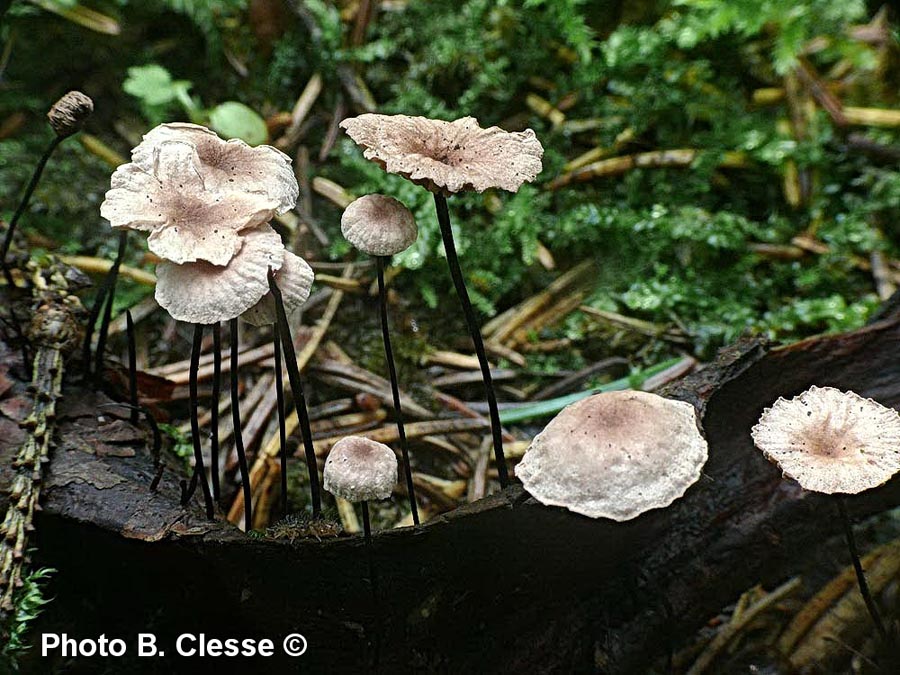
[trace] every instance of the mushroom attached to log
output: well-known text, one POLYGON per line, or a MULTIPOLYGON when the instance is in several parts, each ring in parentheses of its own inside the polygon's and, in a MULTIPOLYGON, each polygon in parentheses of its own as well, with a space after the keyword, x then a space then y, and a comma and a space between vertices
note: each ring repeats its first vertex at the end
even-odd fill
POLYGON ((589 517, 628 521, 652 509, 666 507, 685 493, 699 478, 708 455, 706 439, 700 433, 695 408, 690 404, 639 391, 615 391, 595 395, 566 407, 535 438, 516 469, 516 474, 530 494, 545 505, 563 506, 569 510, 589 517))

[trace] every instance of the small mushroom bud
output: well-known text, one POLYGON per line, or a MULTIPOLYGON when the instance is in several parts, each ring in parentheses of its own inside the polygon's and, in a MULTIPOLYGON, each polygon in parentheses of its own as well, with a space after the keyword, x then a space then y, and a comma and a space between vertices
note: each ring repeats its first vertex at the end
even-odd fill
POLYGON ((49 123, 59 138, 66 138, 80 131, 93 112, 94 108, 92 99, 79 91, 70 91, 57 101, 50 110, 47 115, 49 123))
POLYGON ((324 488, 333 494, 353 502, 360 502, 375 499, 385 499, 390 497, 397 480, 397 461, 394 452, 384 444, 360 436, 351 436, 342 439, 334 445, 329 455, 324 468, 324 488))

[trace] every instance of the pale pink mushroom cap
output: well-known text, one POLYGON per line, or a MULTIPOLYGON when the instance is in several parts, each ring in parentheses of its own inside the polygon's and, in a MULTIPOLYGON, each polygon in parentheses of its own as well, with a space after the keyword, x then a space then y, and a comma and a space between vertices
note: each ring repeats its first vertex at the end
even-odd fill
POLYGON ((566 407, 535 438, 516 469, 516 474, 530 494, 543 504, 561 506, 588 517, 627 521, 651 509, 667 507, 698 480, 707 458, 707 443, 698 430, 696 413, 692 405, 640 391, 617 391, 594 395, 566 407))
POLYGON ((176 320, 200 324, 210 324, 235 318, 255 306, 268 291, 268 270, 281 268, 285 253, 280 236, 267 224, 244 233, 239 251, 226 266, 218 266, 203 261, 181 264, 164 261, 157 266, 156 300, 176 320))
POLYGON ((143 142, 133 150, 131 163, 120 166, 112 175, 111 186, 101 207, 101 214, 115 228, 126 228, 149 232, 148 243, 150 250, 166 260, 179 264, 202 261, 221 266, 226 265, 240 249, 242 233, 269 221, 275 215, 294 207, 299 190, 288 159, 283 153, 267 146, 253 148, 240 141, 224 141, 207 129, 194 125, 169 124, 159 126, 146 135, 143 142))
MULTIPOLYGON (((282 302, 288 318, 308 299, 314 279, 314 272, 304 259, 288 251, 285 251, 282 267, 276 272, 275 278, 282 295, 282 302)), ((252 325, 261 326, 273 324, 276 320, 275 306, 271 293, 267 292, 259 302, 242 314, 241 318, 252 325)))
POLYGON ((341 229, 343 236, 358 250, 373 256, 391 256, 407 249, 416 241, 418 230, 412 213, 398 200, 379 194, 371 194, 359 198, 349 204, 342 214, 341 229))
POLYGON ((754 442, 767 458, 779 466, 785 475, 795 480, 805 489, 828 494, 838 493, 855 494, 883 484, 900 470, 900 415, 894 410, 850 391, 844 392, 834 388, 814 386, 793 399, 779 398, 771 407, 766 409, 751 432, 754 442))
POLYGON ((376 162, 389 172, 398 174, 434 192, 447 194, 468 190, 480 192, 493 187, 516 192, 524 182, 531 182, 541 172, 543 148, 531 129, 521 132, 507 132, 497 127, 481 128, 475 118, 467 117, 450 122, 402 115, 384 115, 369 113, 343 120, 340 125, 355 142, 364 149, 364 157, 376 162))
POLYGON ((394 452, 384 444, 360 436, 351 436, 342 439, 333 446, 326 461, 323 473, 324 481, 324 488, 336 496, 355 502, 389 498, 397 481, 398 464, 394 452))

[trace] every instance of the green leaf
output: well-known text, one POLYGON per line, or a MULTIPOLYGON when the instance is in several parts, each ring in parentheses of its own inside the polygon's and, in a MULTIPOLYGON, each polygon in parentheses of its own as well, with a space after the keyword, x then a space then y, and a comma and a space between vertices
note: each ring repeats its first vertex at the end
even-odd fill
POLYGON ((267 142, 268 133, 265 122, 259 114, 244 104, 232 101, 220 104, 211 110, 209 116, 210 126, 218 133, 227 138, 239 138, 251 145, 257 145, 267 142))
POLYGON ((169 72, 162 66, 153 64, 128 68, 128 76, 123 85, 123 91, 139 99, 147 105, 152 106, 158 106, 167 104, 177 99, 190 88, 191 84, 183 80, 173 80, 169 72))

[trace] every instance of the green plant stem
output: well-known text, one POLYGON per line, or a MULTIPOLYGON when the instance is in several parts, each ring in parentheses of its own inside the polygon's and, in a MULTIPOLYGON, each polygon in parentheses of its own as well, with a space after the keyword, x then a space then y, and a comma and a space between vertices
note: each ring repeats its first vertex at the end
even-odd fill
POLYGON ((279 326, 281 344, 284 352, 284 359, 297 413, 304 446, 305 456, 309 476, 312 512, 313 518, 319 518, 321 514, 321 492, 318 474, 318 466, 313 443, 305 396, 302 385, 291 333, 283 303, 282 294, 275 281, 274 272, 270 269, 268 278, 270 291, 275 305, 276 313, 276 321, 279 326))
POLYGON ((887 630, 881 617, 877 606, 871 594, 860 559, 851 522, 848 514, 843 496, 836 494, 835 499, 842 524, 848 548, 856 575, 860 592, 870 615, 882 641, 886 643, 889 638, 887 630))
POLYGON ((375 256, 376 260, 381 323, 386 360, 390 377, 394 409, 397 420, 398 435, 404 466, 404 470, 413 522, 416 526, 420 524, 407 440, 404 426, 397 373, 390 338, 386 291, 384 277, 384 270, 387 258, 380 256, 375 256))
POLYGON ((489 410, 495 460, 501 487, 506 487, 509 482, 508 471, 503 450, 501 425, 499 411, 489 366, 478 322, 468 295, 455 246, 446 199, 441 193, 434 193, 434 199, 444 247, 452 279, 465 316, 467 325, 479 362, 489 410))
POLYGON ((203 494, 207 519, 214 520, 214 505, 210 488, 206 479, 201 444, 198 414, 198 374, 203 328, 203 324, 194 324, 194 328, 189 377, 190 419, 195 465, 195 474, 201 486, 203 494))
POLYGON ((248 463, 242 438, 242 427, 240 415, 240 407, 238 373, 239 365, 238 360, 239 344, 237 318, 231 318, 230 323, 230 380, 231 402, 235 447, 238 459, 244 505, 245 531, 249 532, 252 528, 252 498, 248 463))

